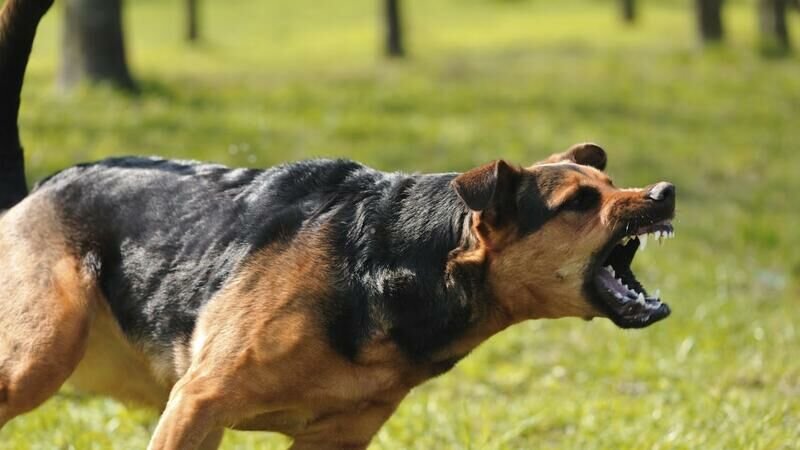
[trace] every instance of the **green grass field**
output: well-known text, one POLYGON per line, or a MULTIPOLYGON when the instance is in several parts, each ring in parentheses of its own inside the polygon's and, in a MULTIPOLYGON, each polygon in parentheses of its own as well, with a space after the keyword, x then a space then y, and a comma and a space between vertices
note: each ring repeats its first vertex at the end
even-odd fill
MULTIPOLYGON (((618 185, 643 185, 667 178, 678 186, 677 238, 662 247, 652 246, 637 258, 636 271, 647 286, 659 287, 674 311, 669 319, 643 331, 621 331, 605 320, 538 321, 520 325, 491 339, 451 372, 414 390, 375 439, 371 449, 788 449, 800 444, 800 251, 800 58, 766 59, 756 53, 755 20, 750 2, 732 2, 725 12, 730 39, 725 47, 703 50, 696 44, 689 2, 644 2, 641 22, 632 28, 619 24, 613 2, 449 0, 406 2, 411 59, 392 63, 379 58, 377 0, 204 1, 206 42, 192 49, 181 43, 180 1, 127 1, 126 22, 132 67, 144 89, 137 99, 101 87, 64 96, 55 88, 60 10, 56 7, 41 26, 24 92, 21 123, 31 182, 67 165, 114 155, 140 154, 211 160, 233 165, 260 166, 315 156, 348 156, 384 170, 427 171, 460 170, 500 157, 525 165, 578 141, 595 140, 609 151, 609 171, 618 185)), ((43 407, 8 424, 0 433, 0 449, 144 449, 157 416, 107 399, 85 397, 67 387, 43 407)), ((276 434, 227 432, 223 448, 285 448, 289 441, 276 434)), ((800 14, 794 13, 791 25, 799 48, 800 14)))

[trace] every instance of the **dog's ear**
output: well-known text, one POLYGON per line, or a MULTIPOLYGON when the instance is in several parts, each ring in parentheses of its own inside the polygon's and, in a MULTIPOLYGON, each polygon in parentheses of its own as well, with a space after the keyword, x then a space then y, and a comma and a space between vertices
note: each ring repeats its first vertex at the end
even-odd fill
POLYGON ((520 169, 511 166, 503 160, 498 160, 481 166, 466 172, 453 179, 452 184, 457 193, 469 209, 479 214, 483 222, 495 227, 499 226, 514 216, 516 209, 516 192, 521 174, 520 169))
POLYGON ((607 159, 606 153, 599 145, 592 143, 580 143, 574 145, 564 152, 551 155, 545 160, 536 164, 549 163, 554 163, 564 161, 568 161, 582 165, 590 166, 602 171, 606 169, 607 159))

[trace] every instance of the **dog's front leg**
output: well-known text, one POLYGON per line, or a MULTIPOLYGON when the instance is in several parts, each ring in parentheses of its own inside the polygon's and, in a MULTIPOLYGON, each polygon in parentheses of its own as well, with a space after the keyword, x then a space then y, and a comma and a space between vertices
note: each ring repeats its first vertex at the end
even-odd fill
POLYGON ((217 450, 221 443, 224 435, 225 428, 221 427, 208 433, 206 437, 203 441, 198 448, 198 450, 217 450))
POLYGON ((211 450, 217 448, 222 434, 226 403, 212 381, 202 380, 195 380, 185 381, 185 377, 175 385, 149 444, 148 450, 194 450, 198 449, 211 450))

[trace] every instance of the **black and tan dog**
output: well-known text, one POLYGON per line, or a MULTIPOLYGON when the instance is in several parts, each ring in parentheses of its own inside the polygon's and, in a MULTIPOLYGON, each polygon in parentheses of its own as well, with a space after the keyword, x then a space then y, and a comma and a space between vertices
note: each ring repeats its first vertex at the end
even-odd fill
POLYGON ((644 327, 669 315, 669 308, 637 282, 629 266, 644 236, 671 237, 676 194, 672 185, 664 182, 642 189, 617 189, 605 173, 606 153, 596 145, 583 144, 524 169, 499 160, 463 173, 416 175, 380 172, 344 159, 308 161, 257 170, 158 159, 124 158, 77 166, 53 175, 0 217, 0 425, 44 402, 67 380, 87 391, 151 405, 163 411, 149 448, 153 449, 217 448, 224 428, 279 431, 294 438, 294 448, 364 448, 411 388, 446 371, 488 337, 515 323, 534 318, 607 317, 623 328, 644 327))

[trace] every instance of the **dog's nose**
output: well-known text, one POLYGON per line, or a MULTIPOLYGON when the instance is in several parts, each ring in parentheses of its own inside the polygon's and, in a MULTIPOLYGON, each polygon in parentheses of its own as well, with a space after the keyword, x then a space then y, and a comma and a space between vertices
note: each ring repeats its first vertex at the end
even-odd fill
POLYGON ((661 201, 670 200, 674 198, 675 194, 675 187, 672 183, 666 182, 659 182, 650 188, 646 195, 650 199, 656 201, 661 201))

